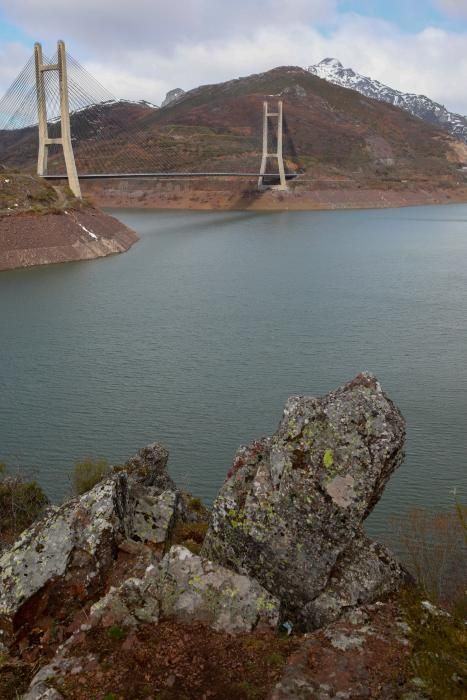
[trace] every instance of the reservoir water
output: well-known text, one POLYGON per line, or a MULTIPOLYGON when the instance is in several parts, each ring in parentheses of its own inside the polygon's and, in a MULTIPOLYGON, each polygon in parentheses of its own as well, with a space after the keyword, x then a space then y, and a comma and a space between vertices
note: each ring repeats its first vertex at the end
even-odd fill
POLYGON ((374 211, 266 213, 120 210, 112 213, 139 232, 142 240, 126 254, 100 260, 0 273, 0 461, 32 471, 52 498, 58 500, 69 492, 71 465, 85 456, 102 457, 120 463, 150 441, 161 440, 170 450, 170 471, 178 483, 210 502, 215 496, 238 446, 275 430, 286 398, 293 394, 322 395, 365 369, 374 372, 408 420, 407 460, 391 480, 367 527, 373 535, 386 532, 390 518, 418 505, 442 510, 454 503, 453 491, 465 498, 467 465, 467 205, 374 211))

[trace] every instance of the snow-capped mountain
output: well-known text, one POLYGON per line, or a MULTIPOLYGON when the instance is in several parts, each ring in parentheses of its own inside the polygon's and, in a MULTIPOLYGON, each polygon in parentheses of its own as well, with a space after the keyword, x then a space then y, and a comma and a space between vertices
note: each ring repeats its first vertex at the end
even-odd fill
POLYGON ((402 92, 389 87, 378 81, 357 73, 350 68, 344 68, 341 62, 334 58, 326 58, 319 63, 308 68, 309 72, 336 85, 355 90, 368 97, 394 105, 438 127, 444 128, 455 137, 467 143, 467 117, 462 115, 450 112, 442 105, 437 103, 425 96, 402 92))

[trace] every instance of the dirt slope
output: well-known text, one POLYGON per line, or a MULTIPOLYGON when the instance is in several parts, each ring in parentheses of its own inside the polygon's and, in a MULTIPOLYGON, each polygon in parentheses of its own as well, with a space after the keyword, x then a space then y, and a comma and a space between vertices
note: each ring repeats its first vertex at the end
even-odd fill
POLYGON ((0 176, 0 271, 21 267, 96 258, 128 250, 138 239, 135 233, 115 219, 92 207, 74 198, 68 188, 55 188, 40 179, 31 176, 2 172, 0 176))

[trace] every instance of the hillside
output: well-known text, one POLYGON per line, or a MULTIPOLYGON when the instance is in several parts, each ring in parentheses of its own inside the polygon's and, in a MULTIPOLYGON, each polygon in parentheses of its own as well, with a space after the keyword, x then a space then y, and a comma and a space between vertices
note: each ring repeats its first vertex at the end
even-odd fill
MULTIPOLYGON (((298 67, 281 67, 267 72, 218 84, 199 87, 179 97, 177 101, 158 110, 139 104, 121 102, 111 105, 98 106, 75 114, 71 120, 79 172, 229 172, 258 172, 260 159, 263 99, 284 101, 286 128, 284 147, 288 170, 317 178, 337 178, 371 186, 409 180, 414 183, 430 183, 436 186, 459 183, 458 164, 467 159, 467 149, 443 131, 427 124, 395 107, 375 101, 321 79, 298 67)), ((34 130, 15 131, 0 134, 0 161, 22 168, 34 168, 34 130)), ((62 170, 60 156, 50 155, 50 168, 62 170)))
POLYGON ((344 175, 366 179, 385 180, 388 176, 415 179, 458 177, 452 162, 458 160, 453 140, 442 131, 425 124, 392 106, 376 103, 353 92, 330 84, 299 68, 285 67, 221 84, 201 87, 185 94, 174 104, 153 114, 148 125, 149 130, 157 130, 171 140, 179 158, 183 142, 183 162, 192 166, 198 153, 203 163, 226 167, 257 169, 261 136, 261 103, 265 98, 271 100, 284 99, 287 133, 285 148, 289 168, 317 176, 344 175), (196 132, 196 143, 191 140, 196 132))

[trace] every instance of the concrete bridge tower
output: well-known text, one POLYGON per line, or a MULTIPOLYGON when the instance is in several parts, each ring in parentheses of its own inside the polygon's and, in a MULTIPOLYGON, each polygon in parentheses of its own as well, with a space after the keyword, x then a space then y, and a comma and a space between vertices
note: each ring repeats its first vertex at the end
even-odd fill
POLYGON ((263 104, 263 148, 261 165, 260 170, 260 175, 258 183, 259 190, 264 187, 264 178, 266 171, 267 163, 268 159, 276 159, 280 181, 280 186, 276 189, 287 190, 287 187, 283 157, 283 102, 279 100, 276 112, 270 112, 268 103, 266 100, 263 104), (269 119, 277 119, 277 144, 275 153, 269 153, 269 119))
POLYGON ((48 147, 53 144, 62 145, 69 187, 76 197, 81 198, 81 193, 73 151, 71 137, 68 90, 67 67, 65 45, 63 41, 58 41, 57 48, 57 64, 44 64, 41 43, 36 43, 34 48, 35 56, 37 104, 38 112, 39 140, 37 174, 44 177, 47 173, 48 147), (48 133, 47 114, 47 100, 45 74, 48 71, 58 71, 60 110, 60 138, 50 138, 48 133))

